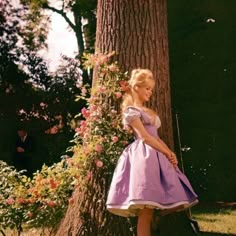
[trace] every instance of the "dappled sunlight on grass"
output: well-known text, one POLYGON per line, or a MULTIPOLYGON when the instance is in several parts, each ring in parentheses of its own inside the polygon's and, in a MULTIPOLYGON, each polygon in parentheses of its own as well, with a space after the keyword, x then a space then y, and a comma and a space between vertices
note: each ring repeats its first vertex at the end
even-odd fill
POLYGON ((205 206, 204 207, 200 205, 200 206, 194 208, 192 212, 193 218, 198 222, 201 232, 212 232, 221 234, 232 235, 236 235, 236 208, 230 207, 225 208, 214 206, 209 207, 205 206))

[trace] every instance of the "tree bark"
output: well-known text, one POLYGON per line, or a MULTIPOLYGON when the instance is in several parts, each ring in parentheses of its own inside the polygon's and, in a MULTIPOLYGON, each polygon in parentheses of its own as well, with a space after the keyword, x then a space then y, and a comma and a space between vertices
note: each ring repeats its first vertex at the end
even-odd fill
POLYGON ((173 132, 172 125, 171 104, 170 93, 169 70, 168 42, 167 23, 167 0, 98 0, 97 15, 96 50, 100 52, 108 52, 115 51, 117 54, 116 59, 122 70, 131 72, 130 71, 135 68, 147 68, 151 70, 156 80, 156 87, 151 101, 149 105, 159 113, 162 123, 161 136, 170 147, 173 148, 173 132))
POLYGON ((108 173, 100 172, 96 172, 96 169, 92 169, 92 176, 87 186, 82 188, 76 188, 73 194, 75 197, 75 203, 68 206, 67 212, 58 229, 55 236, 134 236, 134 234, 130 231, 131 225, 128 221, 123 218, 112 215, 107 211, 105 205, 107 193, 111 181, 111 177, 108 173))

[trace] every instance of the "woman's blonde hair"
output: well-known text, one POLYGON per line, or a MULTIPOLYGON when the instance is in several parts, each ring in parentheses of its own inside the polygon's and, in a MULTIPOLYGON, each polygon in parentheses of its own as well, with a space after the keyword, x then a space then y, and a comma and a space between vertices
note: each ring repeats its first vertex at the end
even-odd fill
POLYGON ((122 114, 128 106, 132 106, 134 104, 133 95, 133 90, 134 86, 138 86, 142 87, 146 85, 151 81, 155 82, 152 72, 148 69, 135 69, 131 71, 131 76, 128 82, 129 86, 129 88, 126 92, 123 97, 123 101, 121 105, 122 114))

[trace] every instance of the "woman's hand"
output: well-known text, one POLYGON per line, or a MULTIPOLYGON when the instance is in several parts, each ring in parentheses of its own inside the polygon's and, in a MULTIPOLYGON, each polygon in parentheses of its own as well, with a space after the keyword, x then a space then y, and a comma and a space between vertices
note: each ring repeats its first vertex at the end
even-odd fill
POLYGON ((176 156, 175 153, 171 152, 169 153, 168 153, 167 157, 171 164, 176 168, 178 164, 178 161, 176 156))

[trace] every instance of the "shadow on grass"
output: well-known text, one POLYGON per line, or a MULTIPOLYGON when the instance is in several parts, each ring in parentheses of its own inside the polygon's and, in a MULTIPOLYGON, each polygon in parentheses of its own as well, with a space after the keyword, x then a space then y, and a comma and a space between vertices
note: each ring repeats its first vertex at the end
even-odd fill
POLYGON ((200 203, 192 208, 192 213, 195 214, 220 214, 230 214, 231 211, 235 209, 236 209, 236 204, 234 203, 222 203, 216 202, 218 203, 212 202, 200 202, 200 203))
POLYGON ((221 233, 207 232, 201 232, 200 231, 199 236, 236 236, 235 234, 229 234, 221 233))

